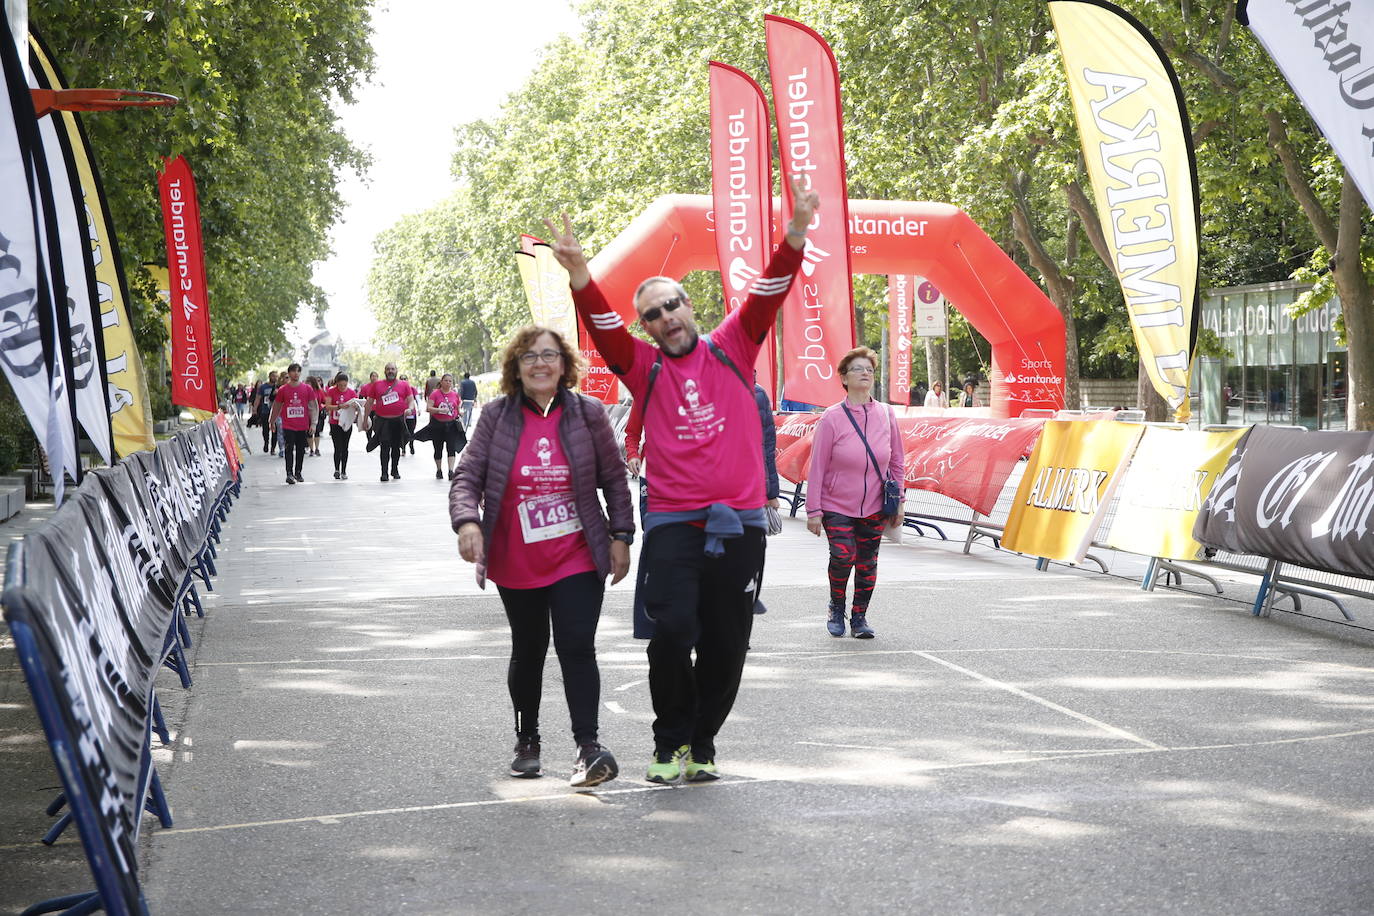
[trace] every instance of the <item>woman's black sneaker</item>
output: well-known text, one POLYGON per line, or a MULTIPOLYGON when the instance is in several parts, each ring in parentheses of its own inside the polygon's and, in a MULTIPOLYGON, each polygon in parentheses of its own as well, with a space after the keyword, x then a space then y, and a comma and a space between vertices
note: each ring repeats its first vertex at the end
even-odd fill
POLYGON ((514 749, 515 755, 510 768, 511 775, 518 778, 533 778, 542 776, 542 768, 540 758, 540 744, 538 740, 519 739, 514 749))
POLYGON ((581 746, 570 781, 571 787, 582 788, 593 787, 614 779, 618 774, 618 766, 611 752, 597 743, 590 743, 581 746))

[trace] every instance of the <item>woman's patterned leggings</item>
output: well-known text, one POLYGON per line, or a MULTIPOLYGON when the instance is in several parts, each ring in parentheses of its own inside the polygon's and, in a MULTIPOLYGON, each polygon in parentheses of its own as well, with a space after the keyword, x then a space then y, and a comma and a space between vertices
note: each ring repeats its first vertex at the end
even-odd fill
POLYGON ((884 518, 881 512, 862 518, 855 518, 826 510, 822 515, 822 522, 829 542, 830 556, 828 569, 830 589, 830 602, 832 606, 844 607, 850 571, 854 572, 853 610, 866 613, 876 581, 877 560, 884 518))

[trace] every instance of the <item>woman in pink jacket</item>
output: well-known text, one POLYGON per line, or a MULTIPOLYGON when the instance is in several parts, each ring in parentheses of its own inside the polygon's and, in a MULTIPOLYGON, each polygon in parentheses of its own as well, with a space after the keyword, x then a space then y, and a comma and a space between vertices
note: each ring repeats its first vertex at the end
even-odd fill
POLYGON ((903 507, 890 517, 883 514, 884 478, 903 480, 904 468, 900 435, 893 410, 872 398, 878 354, 863 346, 847 352, 837 367, 847 398, 825 410, 815 430, 806 498, 809 531, 820 537, 823 530, 829 542, 830 558, 828 567, 830 596, 827 630, 834 637, 844 636, 846 593, 851 570, 854 578, 853 604, 849 622, 852 637, 869 640, 876 635, 866 616, 876 579, 877 556, 884 524, 894 527, 902 523, 903 507))

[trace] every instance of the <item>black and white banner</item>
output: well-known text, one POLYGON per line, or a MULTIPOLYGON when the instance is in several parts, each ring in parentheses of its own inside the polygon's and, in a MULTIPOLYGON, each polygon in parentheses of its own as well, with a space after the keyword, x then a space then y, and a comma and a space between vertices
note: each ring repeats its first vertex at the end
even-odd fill
POLYGON ((60 265, 47 258, 56 241, 55 220, 42 204, 42 154, 30 93, 17 49, 8 41, 0 43, 0 363, 39 442, 43 444, 53 475, 55 500, 61 503, 64 470, 79 480, 70 395, 65 364, 66 340, 59 338, 59 328, 67 325, 65 309, 60 316, 54 309, 53 283, 60 282, 60 265))
POLYGON ((1374 210, 1374 0, 1241 0, 1236 14, 1240 22, 1247 24, 1282 72, 1351 175, 1369 206, 1374 210))
MULTIPOLYGON (((106 464, 112 464, 111 427, 101 329, 99 323, 100 305, 96 287, 92 248, 84 198, 66 134, 58 129, 58 112, 38 119, 39 136, 46 162, 46 177, 52 191, 58 247, 65 289, 56 291, 59 307, 64 301, 68 312, 68 357, 78 421, 106 464)), ((37 88, 51 88, 34 52, 30 48, 33 79, 37 88)))
POLYGON ((28 662, 20 630, 32 635, 37 670, 24 666, 36 699, 44 691, 55 700, 49 708, 39 707, 72 810, 102 895, 117 894, 128 912, 143 912, 137 874, 137 834, 152 769, 148 741, 152 683, 171 645, 170 635, 189 564, 206 542, 220 498, 233 482, 218 425, 209 421, 162 444, 156 453, 139 452, 113 467, 94 471, 48 522, 27 536, 9 558, 3 600, 5 617, 16 630, 16 646, 28 662))
POLYGON ((1312 568, 1374 579, 1374 432, 1307 432, 1284 428, 1254 427, 1241 439, 1196 521, 1193 535, 1200 543, 1228 551, 1271 558, 1312 568))

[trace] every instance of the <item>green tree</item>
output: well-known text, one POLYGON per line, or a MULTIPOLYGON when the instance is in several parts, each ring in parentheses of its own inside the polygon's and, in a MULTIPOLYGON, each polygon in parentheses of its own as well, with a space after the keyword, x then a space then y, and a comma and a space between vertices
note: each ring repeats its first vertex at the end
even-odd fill
POLYGON ((133 291, 132 316, 140 346, 151 354, 164 338, 161 307, 140 264, 167 262, 155 181, 163 157, 185 154, 197 178, 215 345, 227 346, 234 363, 251 366, 286 344, 284 332, 303 304, 323 309, 323 296, 311 281, 312 263, 327 256, 327 232, 339 213, 338 176, 342 169, 361 169, 367 161, 340 131, 332 106, 351 100, 354 87, 372 71, 369 0, 164 0, 152 4, 117 0, 93 4, 30 0, 30 26, 44 37, 71 85, 81 87, 143 88, 175 94, 182 101, 173 109, 86 115, 84 119, 105 183, 113 219, 133 291))

